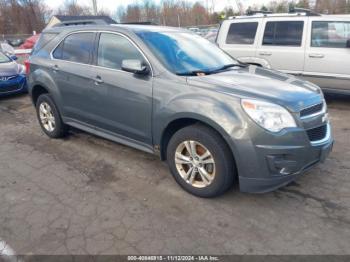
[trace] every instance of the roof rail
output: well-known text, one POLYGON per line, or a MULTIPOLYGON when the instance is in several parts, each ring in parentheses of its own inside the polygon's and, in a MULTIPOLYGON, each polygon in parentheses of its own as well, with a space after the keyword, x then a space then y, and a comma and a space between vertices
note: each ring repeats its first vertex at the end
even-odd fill
POLYGON ((96 19, 92 20, 75 20, 64 22, 59 23, 53 26, 54 27, 74 26, 83 25, 107 25, 109 24, 105 21, 101 19, 96 19))
POLYGON ((137 22, 138 21, 134 22, 123 22, 119 24, 132 25, 158 25, 158 24, 151 21, 137 22))
POLYGON ((269 11, 265 11, 253 10, 248 10, 246 14, 246 15, 250 16, 258 14, 262 14, 267 15, 267 14, 271 14, 274 12, 269 11))
POLYGON ((301 8, 292 7, 289 11, 289 13, 305 13, 307 17, 308 16, 320 16, 322 15, 318 13, 309 9, 301 8))
POLYGON ((228 17, 228 19, 245 18, 249 18, 250 16, 254 16, 262 18, 271 16, 272 17, 277 17, 296 16, 320 16, 322 15, 318 13, 309 9, 297 8, 291 8, 289 11, 289 13, 275 13, 268 11, 262 11, 256 10, 258 11, 251 10, 247 11, 246 15, 240 16, 232 16, 228 17))

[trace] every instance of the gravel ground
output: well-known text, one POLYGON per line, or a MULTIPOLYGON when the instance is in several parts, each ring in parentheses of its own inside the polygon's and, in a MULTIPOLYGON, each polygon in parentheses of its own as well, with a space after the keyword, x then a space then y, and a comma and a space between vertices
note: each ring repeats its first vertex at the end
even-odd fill
POLYGON ((335 97, 327 98, 336 142, 334 150, 325 163, 318 166, 287 187, 268 194, 246 194, 234 189, 221 197, 213 199, 200 199, 185 193, 173 180, 166 166, 154 156, 75 130, 64 140, 51 140, 41 132, 28 96, 18 96, 0 100, 0 253, 33 254, 231 254, 350 254, 350 99, 335 97))

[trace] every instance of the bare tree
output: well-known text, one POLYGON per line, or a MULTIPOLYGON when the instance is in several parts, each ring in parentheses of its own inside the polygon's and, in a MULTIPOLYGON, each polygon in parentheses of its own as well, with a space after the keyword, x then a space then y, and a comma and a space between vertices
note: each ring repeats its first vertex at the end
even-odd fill
POLYGON ((0 0, 0 33, 5 34, 29 34, 35 31, 40 32, 44 28, 46 23, 48 19, 51 14, 51 10, 46 6, 43 0, 0 0))
POLYGON ((77 3, 77 0, 65 0, 65 1, 62 7, 57 10, 56 14, 63 15, 79 16, 80 15, 92 15, 92 13, 89 7, 84 6, 77 3))
POLYGON ((316 5, 316 9, 318 12, 332 14, 347 13, 349 12, 348 9, 349 4, 348 1, 344 0, 317 0, 316 5))
POLYGON ((193 4, 185 0, 162 0, 159 6, 152 0, 143 0, 142 4, 134 4, 128 5, 126 9, 120 6, 117 10, 117 16, 119 21, 124 22, 139 22, 144 21, 155 22, 163 25, 172 26, 185 26, 209 24, 214 21, 217 22, 219 15, 213 13, 199 2, 193 4))

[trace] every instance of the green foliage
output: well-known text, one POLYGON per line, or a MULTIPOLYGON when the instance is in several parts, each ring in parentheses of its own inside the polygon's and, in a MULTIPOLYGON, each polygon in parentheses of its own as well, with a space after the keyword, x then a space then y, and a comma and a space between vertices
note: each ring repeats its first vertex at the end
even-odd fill
POLYGON ((299 0, 297 4, 296 3, 296 7, 300 8, 304 8, 309 9, 310 7, 310 5, 309 0, 299 0))
POLYGON ((263 5, 260 10, 261 11, 265 12, 269 10, 268 9, 265 5, 263 5))

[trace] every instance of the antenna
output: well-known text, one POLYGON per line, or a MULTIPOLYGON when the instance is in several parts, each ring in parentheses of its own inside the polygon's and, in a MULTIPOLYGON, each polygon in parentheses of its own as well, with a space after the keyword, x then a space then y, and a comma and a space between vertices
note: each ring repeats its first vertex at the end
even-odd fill
POLYGON ((96 17, 97 13, 97 0, 92 0, 93 8, 93 13, 96 17))

